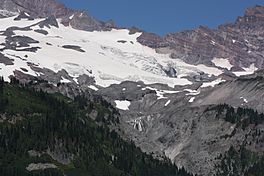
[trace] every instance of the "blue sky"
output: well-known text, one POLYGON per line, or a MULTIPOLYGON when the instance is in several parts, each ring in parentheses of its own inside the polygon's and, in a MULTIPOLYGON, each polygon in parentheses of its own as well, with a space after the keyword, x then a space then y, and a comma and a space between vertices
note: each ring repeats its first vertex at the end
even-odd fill
POLYGON ((167 33, 180 31, 188 29, 192 29, 202 25, 214 28, 226 22, 233 22, 237 16, 243 15, 246 8, 255 6, 256 4, 260 5, 264 5, 263 0, 58 0, 67 6, 76 9, 87 10, 89 14, 95 17, 96 19, 104 21, 111 19, 113 19, 118 26, 123 27, 128 27, 135 26, 146 31, 156 33, 160 35, 163 35, 167 33))

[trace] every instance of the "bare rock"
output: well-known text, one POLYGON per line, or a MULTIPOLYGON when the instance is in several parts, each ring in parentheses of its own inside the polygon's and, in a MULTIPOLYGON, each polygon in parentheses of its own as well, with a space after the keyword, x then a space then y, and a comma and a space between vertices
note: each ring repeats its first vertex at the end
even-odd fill
POLYGON ((51 169, 55 169, 58 167, 54 164, 50 163, 40 163, 34 164, 36 163, 33 163, 29 164, 26 168, 26 170, 31 171, 29 172, 39 170, 51 169))
POLYGON ((14 65, 13 61, 15 60, 11 59, 10 59, 2 54, 1 52, 0 55, 0 63, 2 63, 6 65, 14 65))
POLYGON ((83 49, 82 50, 80 46, 72 45, 63 45, 62 47, 66 49, 70 49, 80 52, 85 52, 83 49))

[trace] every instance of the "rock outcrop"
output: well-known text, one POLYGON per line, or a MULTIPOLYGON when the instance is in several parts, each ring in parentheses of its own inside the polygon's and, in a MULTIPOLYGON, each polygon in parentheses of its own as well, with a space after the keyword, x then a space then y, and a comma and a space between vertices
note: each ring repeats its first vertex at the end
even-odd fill
POLYGON ((169 34, 163 37, 150 33, 143 32, 143 34, 137 40, 142 44, 153 48, 160 53, 171 54, 171 58, 179 58, 191 64, 201 64, 212 65, 211 61, 215 58, 226 58, 234 65, 232 69, 241 70, 244 68, 248 68, 252 63, 258 68, 264 68, 264 58, 263 54, 264 50, 263 46, 264 32, 264 7, 260 6, 255 6, 257 7, 247 9, 243 17, 238 17, 236 21, 233 23, 221 25, 216 29, 209 29, 208 27, 202 26, 196 29, 175 33, 169 34))
POLYGON ((18 14, 23 13, 22 17, 30 16, 30 18, 44 18, 52 16, 56 18, 60 18, 63 24, 67 26, 71 25, 74 28, 82 30, 91 31, 95 30, 100 31, 110 30, 115 27, 114 23, 112 21, 104 22, 99 21, 94 18, 88 14, 84 11, 78 11, 68 8, 62 4, 54 0, 3 0, 0 5, 0 9, 1 9, 9 13, 1 13, 3 17, 9 16, 13 16, 14 14, 18 14))

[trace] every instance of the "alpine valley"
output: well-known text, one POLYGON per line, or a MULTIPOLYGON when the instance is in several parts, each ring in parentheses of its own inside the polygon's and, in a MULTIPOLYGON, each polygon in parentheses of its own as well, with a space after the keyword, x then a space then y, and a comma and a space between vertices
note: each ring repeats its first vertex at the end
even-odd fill
POLYGON ((113 21, 101 22, 92 17, 84 11, 73 10, 54 0, 0 0, 0 95, 0 175, 7 176, 87 176, 115 175, 120 176, 189 176, 193 175, 204 176, 264 176, 264 13, 264 7, 258 6, 247 9, 244 16, 238 17, 235 22, 221 25, 215 30, 202 26, 194 30, 168 34, 163 37, 135 28, 118 28, 113 21))

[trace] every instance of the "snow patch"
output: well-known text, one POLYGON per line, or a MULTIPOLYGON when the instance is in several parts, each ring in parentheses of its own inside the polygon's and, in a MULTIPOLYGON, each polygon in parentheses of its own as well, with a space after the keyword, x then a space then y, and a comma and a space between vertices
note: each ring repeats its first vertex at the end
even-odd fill
POLYGON ((212 64, 213 63, 217 66, 222 68, 226 68, 226 69, 230 70, 233 66, 227 58, 215 58, 212 60, 212 64))
POLYGON ((167 94, 172 94, 179 93, 181 91, 177 91, 167 90, 163 90, 161 91, 167 94))
POLYGON ((25 14, 28 18, 30 15, 26 12, 25 13, 25 14))
POLYGON ((77 83, 75 84, 79 84, 78 79, 76 76, 75 78, 72 79, 77 83))
POLYGON ((142 90, 147 90, 145 89, 154 90, 156 92, 157 100, 163 99, 167 99, 169 97, 165 97, 164 94, 172 94, 180 92, 181 91, 177 91, 165 90, 159 90, 155 88, 149 87, 149 86, 145 88, 142 88, 142 90))
POLYGON ((170 104, 171 100, 169 100, 165 103, 165 107, 166 107, 170 104))
POLYGON ((93 85, 89 85, 88 87, 93 90, 96 91, 100 90, 95 86, 93 85))
POLYGON ((257 66, 256 68, 254 62, 253 64, 249 65, 251 66, 247 68, 243 67, 243 68, 245 71, 232 72, 237 76, 240 76, 245 75, 252 74, 257 70, 258 70, 257 66))
POLYGON ((69 19, 72 20, 74 16, 74 14, 70 16, 69 19))
POLYGON ((188 89, 184 89, 184 91, 190 92, 185 95, 192 95, 193 96, 201 94, 200 93, 200 89, 196 90, 188 89))
POLYGON ((245 102, 243 103, 248 103, 247 99, 243 97, 240 97, 240 99, 241 99, 245 102))
POLYGON ((70 80, 63 77, 62 76, 62 80, 59 82, 64 83, 70 83, 71 81, 70 80))
POLYGON ((115 100, 116 108, 123 110, 129 110, 129 105, 130 107, 131 102, 126 100, 122 101, 118 100, 115 100))
POLYGON ((223 79, 219 78, 211 82, 209 82, 203 83, 201 87, 203 88, 208 87, 214 87, 214 86, 226 81, 227 80, 221 80, 223 79))
POLYGON ((199 71, 203 71, 205 73, 209 74, 209 76, 216 75, 214 76, 218 76, 224 72, 222 71, 217 68, 213 67, 209 67, 202 64, 200 64, 196 66, 197 69, 198 67, 199 71))
POLYGON ((195 98, 196 97, 191 97, 189 101, 190 103, 194 102, 195 98))
POLYGON ((214 45, 216 44, 216 42, 212 40, 211 39, 211 44, 214 45))

